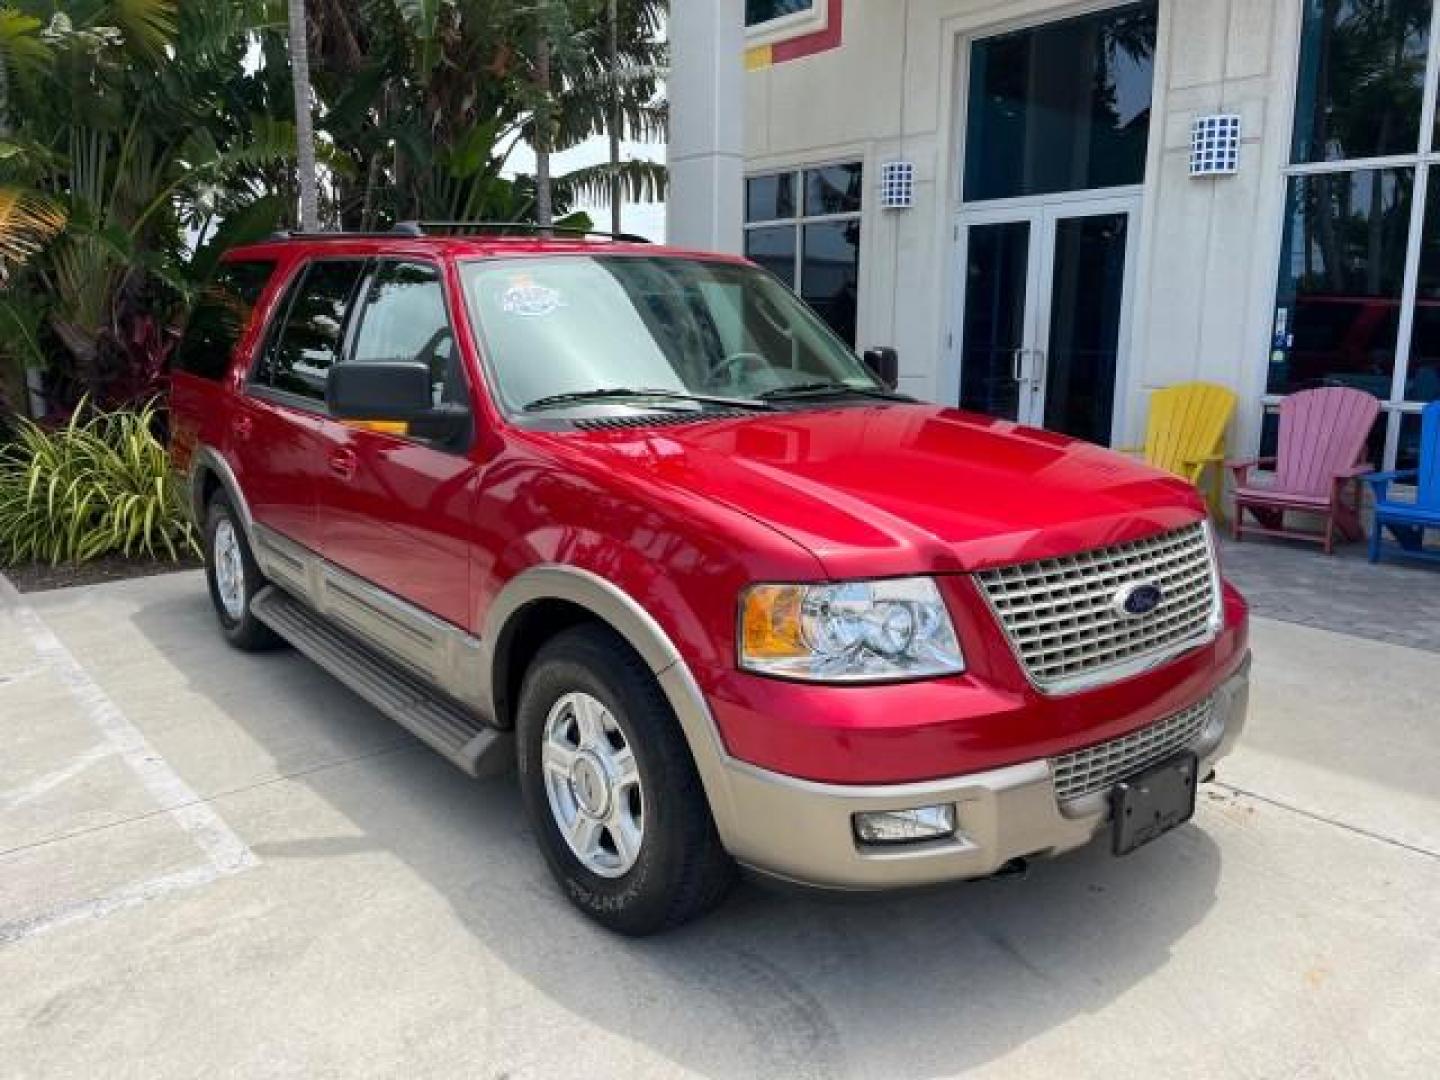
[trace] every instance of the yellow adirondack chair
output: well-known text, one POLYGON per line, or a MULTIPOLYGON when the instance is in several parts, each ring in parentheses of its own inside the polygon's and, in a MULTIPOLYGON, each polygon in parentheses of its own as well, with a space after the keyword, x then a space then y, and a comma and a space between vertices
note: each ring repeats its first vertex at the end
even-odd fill
POLYGON ((1152 393, 1145 445, 1124 451, 1142 455, 1151 466, 1179 475, 1200 488, 1207 469, 1210 473, 1207 498, 1216 520, 1223 518, 1222 505, 1223 483, 1220 466, 1224 460, 1225 433, 1237 404, 1237 395, 1224 387, 1202 382, 1189 382, 1158 390, 1152 393))

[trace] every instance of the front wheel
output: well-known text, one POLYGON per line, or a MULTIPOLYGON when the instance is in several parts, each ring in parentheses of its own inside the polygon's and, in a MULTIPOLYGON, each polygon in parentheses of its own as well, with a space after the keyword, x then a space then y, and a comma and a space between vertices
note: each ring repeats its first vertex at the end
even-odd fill
POLYGON ((605 627, 590 625, 568 630, 544 645, 527 673, 520 698, 517 726, 521 786, 527 811, 551 871, 572 902, 609 929, 638 936, 678 926, 719 904, 734 877, 734 868, 718 837, 697 771, 676 720, 652 673, 629 647, 605 627))

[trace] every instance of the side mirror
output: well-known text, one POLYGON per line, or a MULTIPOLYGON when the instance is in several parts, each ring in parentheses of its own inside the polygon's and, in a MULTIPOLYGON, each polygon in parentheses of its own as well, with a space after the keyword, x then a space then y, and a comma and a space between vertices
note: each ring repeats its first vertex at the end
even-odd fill
POLYGON ((887 388, 893 390, 897 388, 899 376, 898 352, 892 347, 876 347, 865 351, 862 358, 865 365, 887 388))
POLYGON ((399 423, 408 425, 409 433, 418 437, 446 441, 468 430, 470 415, 464 406, 449 404, 435 406, 431 372, 428 364, 417 362, 352 363, 335 364, 328 372, 326 395, 329 413, 338 420, 399 423))

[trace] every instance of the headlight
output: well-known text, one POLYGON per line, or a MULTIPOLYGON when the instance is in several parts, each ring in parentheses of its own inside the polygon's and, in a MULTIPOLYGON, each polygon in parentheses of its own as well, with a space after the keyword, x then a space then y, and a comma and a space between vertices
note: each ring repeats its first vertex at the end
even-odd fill
POLYGON ((751 587, 742 597, 739 666, 757 673, 818 682, 860 682, 941 676, 964 672, 963 655, 936 583, 928 577, 818 584, 764 584, 751 587))

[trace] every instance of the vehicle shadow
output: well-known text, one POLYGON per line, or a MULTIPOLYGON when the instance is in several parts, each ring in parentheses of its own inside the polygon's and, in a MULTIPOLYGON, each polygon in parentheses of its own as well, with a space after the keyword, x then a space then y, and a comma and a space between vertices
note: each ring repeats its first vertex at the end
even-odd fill
MULTIPOLYGON (((474 782, 416 742, 376 753, 377 735, 389 722, 293 653, 233 657, 266 683, 278 677, 299 694, 283 726, 318 724, 327 740, 345 746, 351 728, 356 759, 343 767, 308 771, 292 779, 354 823, 354 835, 279 842, 249 841, 264 865, 377 852, 402 862, 447 904, 486 957, 582 1022, 649 1048, 684 1069, 709 1077, 931 1077, 954 1074, 990 1061, 1046 1032, 1105 1007, 1166 966, 1173 949, 1214 905, 1220 862, 1216 844, 1193 824, 1123 860, 1112 859, 1102 844, 1032 868, 1030 876, 973 883, 905 895, 834 896, 742 882, 723 908, 703 921, 664 936, 632 941, 602 931, 572 909, 553 884, 523 817, 514 776, 474 782)), ((133 616, 140 631, 171 656, 191 685, 262 746, 285 737, 275 715, 236 706, 234 677, 217 675, 213 651, 190 647, 209 601, 198 590, 193 599, 169 598, 144 606, 133 616)), ((487 1000, 491 1024, 502 1024, 507 1003, 499 996, 487 1000)), ((403 941, 366 944, 366 949, 387 948, 411 956, 403 941)))

